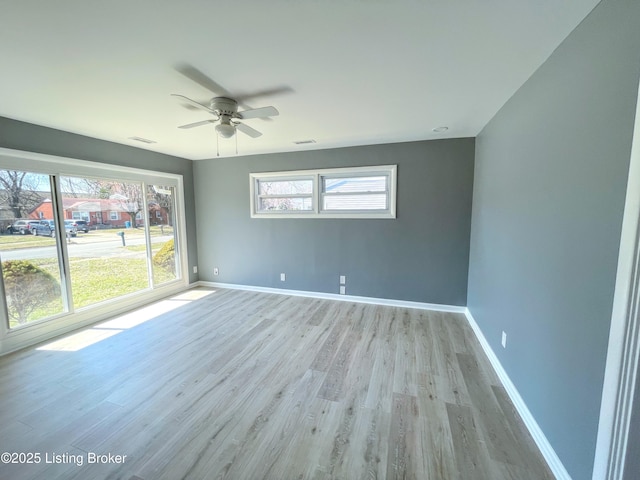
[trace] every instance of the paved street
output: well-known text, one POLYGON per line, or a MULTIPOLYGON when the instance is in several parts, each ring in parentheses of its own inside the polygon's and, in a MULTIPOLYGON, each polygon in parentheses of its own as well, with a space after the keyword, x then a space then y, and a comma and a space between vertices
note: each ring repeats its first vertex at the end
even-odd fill
MULTIPOLYGON (((115 231, 109 231, 108 234, 90 232, 89 234, 83 234, 79 233, 77 237, 73 238, 67 244, 68 251, 71 258, 90 258, 114 256, 122 256, 124 253, 129 254, 133 253, 123 248, 121 238, 117 236, 115 231)), ((4 251, 0 251, 0 261, 11 260, 32 259, 56 257, 55 245, 44 247, 37 247, 4 251)), ((131 235, 127 238, 125 231, 126 246, 144 245, 146 238, 142 235, 131 235)), ((163 243, 173 238, 170 234, 165 236, 156 236, 152 237, 153 242, 163 243)))

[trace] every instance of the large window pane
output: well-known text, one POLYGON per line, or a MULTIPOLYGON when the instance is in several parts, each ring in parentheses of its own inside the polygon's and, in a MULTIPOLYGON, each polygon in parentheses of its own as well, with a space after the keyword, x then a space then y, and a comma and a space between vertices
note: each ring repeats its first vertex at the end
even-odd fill
POLYGON ((63 217, 73 223, 78 232, 68 245, 72 296, 75 308, 80 308, 100 302, 146 289, 150 287, 147 263, 146 246, 146 238, 142 214, 144 206, 141 184, 136 182, 74 177, 61 177, 60 181, 63 200, 63 217))
POLYGON ((150 235, 152 258, 153 284, 158 285, 179 278, 179 274, 176 253, 175 202, 175 189, 169 186, 149 185, 147 190, 148 221, 150 228, 150 235))
POLYGON ((53 208, 51 179, 48 175, 10 170, 0 170, 0 223, 2 231, 0 238, 0 257, 9 328, 13 328, 62 313, 67 310, 63 297, 62 281, 56 234, 57 223, 53 208), (33 235, 40 231, 43 235, 33 235))

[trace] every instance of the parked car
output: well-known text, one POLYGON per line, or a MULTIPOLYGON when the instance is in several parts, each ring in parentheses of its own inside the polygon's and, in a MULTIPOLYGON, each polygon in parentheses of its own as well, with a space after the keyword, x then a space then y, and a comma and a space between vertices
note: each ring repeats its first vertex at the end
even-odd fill
POLYGON ((32 233, 32 229, 34 225, 38 224, 40 222, 37 220, 16 220, 9 228, 10 233, 18 233, 23 235, 32 233))
POLYGON ((74 220, 73 219, 72 224, 76 227, 77 231, 81 231, 84 233, 88 233, 89 231, 89 226, 87 221, 81 220, 74 220))
POLYGON ((73 237, 77 236, 78 231, 74 221, 70 220, 65 220, 64 223, 65 223, 65 227, 66 235, 69 236, 73 237))
MULTIPOLYGON (((32 229, 34 235, 39 235, 46 236, 55 237, 55 220, 40 220, 32 229)), ((65 231, 67 237, 77 237, 77 230, 75 226, 72 225, 73 221, 69 220, 65 220, 65 231)))

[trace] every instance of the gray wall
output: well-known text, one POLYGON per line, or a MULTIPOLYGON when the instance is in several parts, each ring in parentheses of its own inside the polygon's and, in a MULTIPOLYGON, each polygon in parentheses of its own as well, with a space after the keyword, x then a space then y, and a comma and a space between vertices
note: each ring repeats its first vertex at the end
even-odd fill
POLYGON ((604 0, 509 101, 477 137, 469 279, 468 308, 570 474, 577 479, 591 478, 609 331, 640 66, 640 3, 636 0, 604 0), (503 329, 508 335, 506 350, 499 345, 503 329))
POLYGON ((347 275, 347 294, 353 295, 465 306, 468 264, 474 145, 473 138, 383 145, 205 160, 194 162, 198 233, 200 280, 320 292, 339 293, 339 275, 347 275), (398 164, 397 219, 250 219, 249 172, 255 172, 375 165, 398 164), (287 282, 280 282, 280 272, 287 273, 287 282), (219 267, 220 275, 213 276, 213 267, 219 267))
MULTIPOLYGON (((0 147, 79 159, 183 175, 184 179, 184 187, 189 260, 189 265, 197 265, 197 253, 192 161, 105 141, 5 118, 0 116, 0 147)), ((198 281, 197 275, 190 273, 190 282, 198 281)), ((189 267, 189 272, 193 270, 189 267)))

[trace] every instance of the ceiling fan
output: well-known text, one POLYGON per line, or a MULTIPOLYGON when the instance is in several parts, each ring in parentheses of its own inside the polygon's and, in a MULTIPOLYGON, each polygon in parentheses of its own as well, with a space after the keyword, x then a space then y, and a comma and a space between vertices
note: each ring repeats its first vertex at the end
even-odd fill
POLYGON ((229 138, 233 136, 237 130, 253 138, 261 136, 261 132, 240 121, 249 119, 260 118, 268 121, 271 117, 279 115, 278 110, 272 106, 257 108, 252 108, 245 104, 247 99, 291 91, 290 87, 279 87, 247 94, 241 94, 233 95, 194 67, 183 64, 176 67, 178 71, 193 81, 213 92, 216 96, 209 100, 208 105, 179 94, 172 94, 172 96, 177 97, 191 106, 208 112, 213 115, 213 118, 184 125, 177 127, 183 129, 188 129, 209 124, 217 123, 215 129, 220 137, 229 138), (238 111, 240 105, 244 110, 238 111))
POLYGON ((256 118, 263 118, 277 116, 279 113, 275 107, 271 106, 254 109, 250 109, 238 112, 238 104, 237 100, 226 97, 215 97, 210 100, 209 106, 202 104, 182 95, 176 94, 172 94, 172 96, 178 97, 192 105, 213 114, 214 118, 184 125, 177 127, 183 129, 188 129, 200 126, 219 122, 215 128, 216 132, 223 138, 231 138, 235 133, 236 129, 246 134, 251 137, 256 138, 262 135, 262 133, 251 127, 241 122, 241 120, 256 118))

